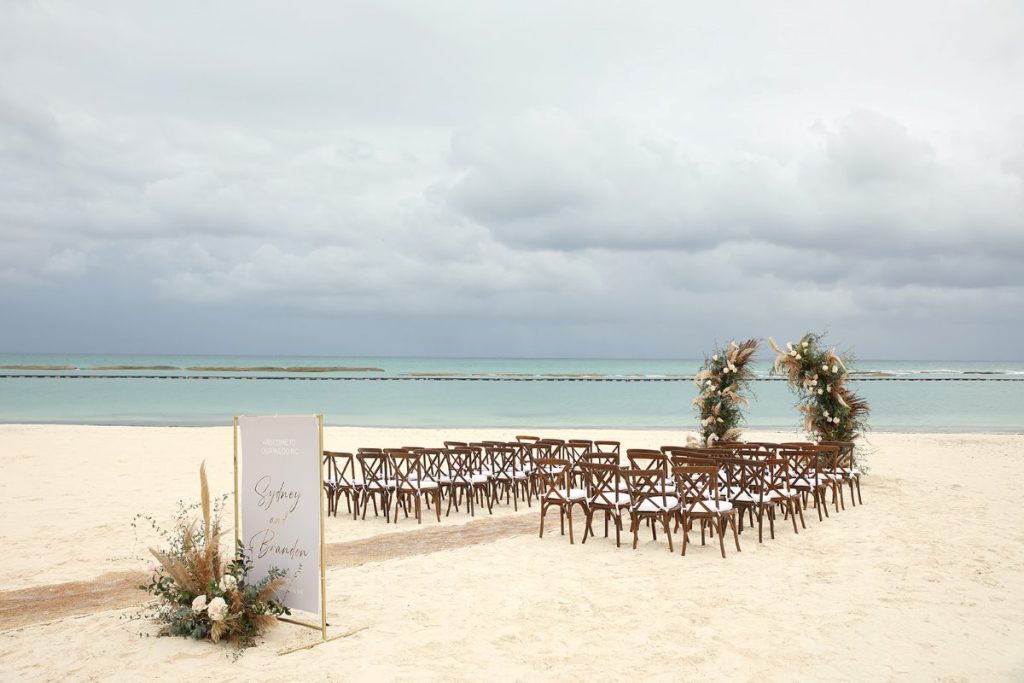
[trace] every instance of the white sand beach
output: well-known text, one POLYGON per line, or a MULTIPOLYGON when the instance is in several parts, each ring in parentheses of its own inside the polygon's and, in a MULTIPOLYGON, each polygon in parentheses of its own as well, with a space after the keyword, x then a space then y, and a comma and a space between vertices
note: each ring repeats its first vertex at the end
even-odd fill
MULTIPOLYGON (((756 532, 741 535, 742 551, 721 559, 716 545, 690 546, 686 557, 669 553, 664 539, 643 534, 637 551, 599 536, 575 546, 557 532, 557 512, 543 540, 537 537, 538 508, 497 507, 494 515, 459 512, 441 520, 355 521, 343 514, 326 522, 327 543, 338 548, 327 568, 330 632, 350 636, 279 657, 277 651, 316 640, 320 634, 287 624, 272 629, 264 643, 233 662, 223 647, 176 638, 139 638, 156 630, 149 623, 126 620, 138 607, 90 605, 71 598, 57 608, 37 609, 30 596, 57 596, 67 581, 101 589, 107 578, 147 569, 146 547, 157 539, 130 526, 136 512, 168 520, 178 501, 198 498, 197 468, 205 459, 214 493, 231 492, 232 429, 1 425, 0 442, 3 560, 0 564, 0 680, 534 680, 590 678, 672 680, 885 680, 1024 681, 1024 536, 1019 517, 1024 500, 1023 435, 970 434, 874 434, 861 506, 847 508, 821 523, 813 512, 798 536, 787 523, 777 525, 776 538, 758 545, 756 532)), ((500 430, 326 428, 325 448, 349 451, 361 446, 438 445, 444 440, 510 439, 514 435, 500 430)), ((625 447, 656 447, 685 440, 678 431, 543 431, 544 436, 616 439, 625 447)), ((797 435, 750 432, 749 439, 793 440, 797 435)), ((138 590, 137 606, 148 597, 138 590)))

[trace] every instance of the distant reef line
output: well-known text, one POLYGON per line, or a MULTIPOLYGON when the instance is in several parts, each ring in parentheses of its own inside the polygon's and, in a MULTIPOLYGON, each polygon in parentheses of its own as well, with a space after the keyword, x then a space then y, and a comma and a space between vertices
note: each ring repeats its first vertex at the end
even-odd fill
POLYGON ((288 367, 270 366, 190 366, 185 368, 171 365, 122 365, 88 366, 80 367, 68 365, 0 365, 0 370, 51 371, 71 371, 75 370, 108 371, 146 370, 151 371, 178 371, 183 370, 198 372, 223 372, 227 371, 238 372, 385 372, 384 368, 370 367, 326 366, 292 366, 288 367))

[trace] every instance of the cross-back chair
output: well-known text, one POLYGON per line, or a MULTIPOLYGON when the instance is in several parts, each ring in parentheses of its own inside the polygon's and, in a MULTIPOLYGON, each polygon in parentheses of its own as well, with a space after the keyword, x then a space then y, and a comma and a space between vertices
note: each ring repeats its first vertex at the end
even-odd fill
POLYGON ((653 539, 656 540, 656 532, 657 522, 661 522, 667 538, 670 552, 674 552, 670 521, 676 517, 680 510, 680 502, 674 483, 666 472, 660 467, 634 468, 619 473, 627 480, 631 502, 629 509, 633 539, 633 550, 637 547, 640 523, 644 519, 649 520, 653 539))
POLYGON ((551 458, 539 458, 534 461, 540 493, 541 516, 539 534, 543 538, 545 516, 549 507, 554 506, 558 507, 560 516, 561 534, 565 534, 565 522, 568 517, 570 544, 574 543, 572 516, 572 506, 579 505, 586 513, 587 497, 585 489, 571 488, 569 472, 570 463, 567 459, 551 458))
POLYGON ((710 524, 718 536, 722 558, 726 558, 724 539, 726 522, 730 525, 733 532, 736 551, 741 551, 736 520, 736 510, 731 502, 721 499, 719 492, 719 467, 694 466, 674 467, 673 472, 679 490, 682 503, 680 513, 684 534, 682 553, 685 557, 688 540, 688 530, 694 520, 700 521, 701 530, 701 543, 705 545, 705 527, 710 524))
MULTIPOLYGON (((599 462, 589 459, 595 457, 591 454, 581 459, 580 466, 584 474, 586 485, 587 500, 586 513, 587 517, 585 534, 582 542, 585 543, 588 535, 593 535, 592 524, 593 516, 596 511, 604 511, 605 535, 607 539, 609 519, 614 517, 616 529, 616 546, 620 547, 620 537, 622 526, 622 514, 628 514, 632 499, 627 490, 622 490, 625 484, 620 475, 620 467, 615 463, 599 462)), ((602 454, 597 457, 618 457, 611 454, 602 454)))
POLYGON ((408 503, 411 498, 414 502, 416 522, 422 524, 422 513, 421 502, 425 497, 427 503, 433 506, 438 523, 440 520, 440 498, 438 481, 427 476, 423 463, 425 455, 420 448, 417 452, 399 451, 389 451, 388 456, 395 482, 396 501, 393 522, 397 524, 400 505, 408 517, 408 503))

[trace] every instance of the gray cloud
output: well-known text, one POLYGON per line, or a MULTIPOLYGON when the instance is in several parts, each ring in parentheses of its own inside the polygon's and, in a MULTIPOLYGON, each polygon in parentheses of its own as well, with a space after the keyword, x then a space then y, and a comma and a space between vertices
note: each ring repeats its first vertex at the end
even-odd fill
POLYGON ((938 10, 931 3, 864 3, 840 13, 817 3, 778 8, 657 3, 644 12, 612 3, 546 3, 314 4, 301 13, 269 3, 153 7, 113 1, 83 7, 70 3, 0 5, 0 240, 0 350, 60 350, 563 355, 698 355, 712 340, 754 334, 797 337, 804 329, 827 329, 868 356, 924 355, 923 340, 941 336, 952 355, 1016 356, 1024 290, 1024 156, 1021 40, 1024 18, 1013 4, 993 3, 938 10))

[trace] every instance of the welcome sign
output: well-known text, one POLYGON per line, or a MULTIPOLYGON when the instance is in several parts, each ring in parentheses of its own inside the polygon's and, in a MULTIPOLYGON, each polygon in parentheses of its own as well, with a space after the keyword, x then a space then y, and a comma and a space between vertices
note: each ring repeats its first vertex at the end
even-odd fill
POLYGON ((317 614, 323 619, 322 578, 322 416, 244 416, 236 418, 236 533, 253 565, 252 580, 259 581, 274 567, 286 570, 288 584, 277 596, 287 607, 317 614), (238 457, 238 438, 240 434, 242 457, 238 457))

